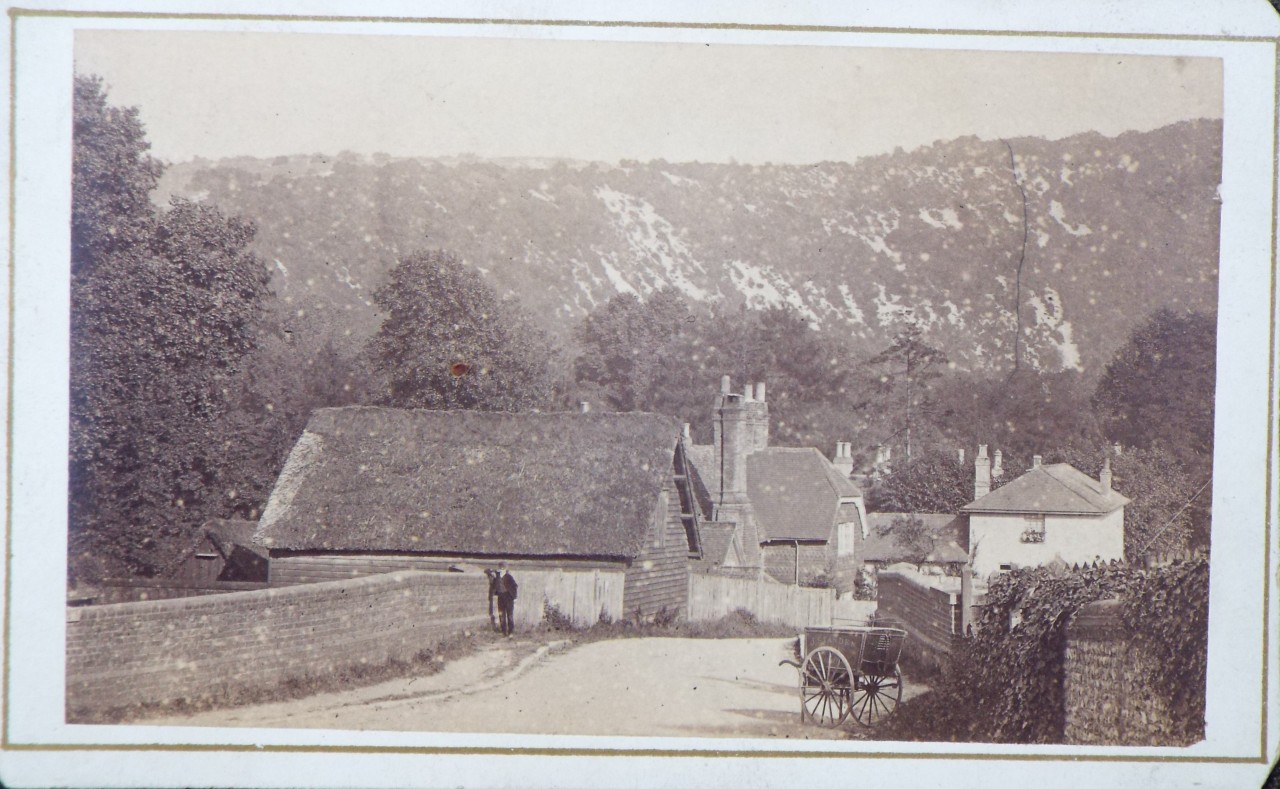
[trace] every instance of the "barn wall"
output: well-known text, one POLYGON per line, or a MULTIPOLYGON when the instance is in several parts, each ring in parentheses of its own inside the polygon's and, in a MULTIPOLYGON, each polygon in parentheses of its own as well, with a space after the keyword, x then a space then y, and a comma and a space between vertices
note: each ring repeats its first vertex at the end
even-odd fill
POLYGON ((336 582, 207 596, 67 609, 66 698, 68 721, 91 720, 107 711, 141 704, 228 697, 251 690, 275 688, 288 680, 328 675, 361 663, 376 665, 392 659, 406 660, 456 634, 486 626, 486 582, 483 576, 439 573, 400 573, 336 582))
POLYGON ((681 618, 688 617, 688 593, 689 575, 688 542, 680 516, 680 502, 673 483, 669 483, 660 496, 655 512, 654 523, 645 542, 645 549, 627 566, 623 600, 626 617, 649 618, 665 610, 681 618))
POLYGON ((448 572, 451 567, 482 578, 483 569, 505 565, 520 586, 514 611, 517 628, 531 627, 544 620, 545 604, 553 605, 578 626, 591 626, 602 618, 617 621, 624 617, 623 596, 625 564, 621 561, 567 558, 557 559, 416 556, 397 554, 353 554, 281 553, 272 557, 270 565, 273 586, 305 584, 394 572, 415 571, 448 572))

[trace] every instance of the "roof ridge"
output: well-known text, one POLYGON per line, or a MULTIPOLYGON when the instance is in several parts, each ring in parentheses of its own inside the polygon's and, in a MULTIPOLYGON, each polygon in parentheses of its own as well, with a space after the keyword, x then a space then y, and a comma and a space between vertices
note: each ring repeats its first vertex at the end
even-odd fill
MULTIPOLYGON (((1093 501, 1076 491, 1062 480, 1051 474, 1044 472, 1059 485, 1084 502, 1092 507, 1099 507, 1098 502, 1093 501)), ((1079 474, 1086 479, 1092 480, 1087 475, 1077 469, 1068 463, 1051 464, 1057 466, 1064 466, 1079 474)), ((1100 491, 1096 494, 1101 500, 1106 498, 1100 491)), ((1045 470, 1042 466, 1041 470, 1045 470)))

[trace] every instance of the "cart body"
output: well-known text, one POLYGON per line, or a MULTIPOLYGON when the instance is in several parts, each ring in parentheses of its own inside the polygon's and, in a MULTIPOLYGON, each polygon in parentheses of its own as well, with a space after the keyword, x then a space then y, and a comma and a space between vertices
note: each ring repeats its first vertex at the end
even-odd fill
POLYGON ((793 663, 799 670, 802 721, 808 719, 825 726, 838 726, 851 714, 860 724, 871 726, 878 724, 892 715, 901 699, 903 683, 898 664, 906 635, 906 630, 890 627, 809 627, 799 637, 800 663, 793 663))

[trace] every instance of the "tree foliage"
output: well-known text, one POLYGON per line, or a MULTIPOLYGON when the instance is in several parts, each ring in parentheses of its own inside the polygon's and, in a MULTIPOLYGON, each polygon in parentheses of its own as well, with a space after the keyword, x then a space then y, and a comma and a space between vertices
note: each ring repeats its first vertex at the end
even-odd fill
POLYGON ((1093 398, 1108 438, 1127 446, 1142 448, 1165 446, 1189 469, 1207 471, 1213 450, 1214 401, 1216 376, 1216 324, 1214 316, 1196 312, 1162 308, 1136 329, 1107 366, 1093 398))
POLYGON ((889 346, 867 360, 865 364, 878 375, 879 388, 886 411, 895 415, 893 422, 897 424, 892 434, 901 437, 905 458, 911 460, 913 453, 912 430, 919 431, 926 421, 921 412, 931 409, 933 397, 932 384, 941 374, 939 367, 948 363, 945 353, 925 342, 922 328, 918 323, 910 322, 895 335, 889 346))
POLYGON ((1028 467, 1034 454, 1046 455, 1052 451, 1097 452, 1104 441, 1090 401, 1091 394, 1080 373, 1074 371, 1044 372, 1024 367, 1010 375, 995 378, 972 375, 953 375, 938 383, 935 406, 927 415, 936 422, 939 432, 954 446, 972 449, 981 444, 1000 449, 1009 464, 1028 467))
POLYGON ((73 578, 93 578, 109 573, 155 574, 174 558, 174 551, 204 518, 225 513, 236 492, 227 481, 237 467, 226 422, 228 385, 256 344, 256 319, 268 284, 265 269, 248 250, 253 225, 223 216, 215 207, 176 200, 166 212, 156 212, 144 198, 161 170, 145 153, 147 144, 135 111, 108 106, 100 80, 76 77, 71 298, 70 552, 73 578))
POLYGON ((617 295, 588 315, 575 334, 581 350, 574 369, 580 397, 603 401, 607 407, 625 411, 641 410, 670 414, 690 423, 699 437, 705 441, 713 395, 722 375, 729 375, 736 384, 766 382, 771 418, 772 441, 783 444, 831 444, 852 434, 853 417, 862 406, 857 389, 851 385, 849 353, 838 340, 815 331, 798 313, 785 307, 757 310, 719 305, 710 311, 695 310, 679 293, 671 289, 654 292, 643 300, 630 293, 617 295))
POLYGON ((375 293, 375 300, 386 317, 367 348, 371 367, 385 378, 386 389, 380 398, 385 404, 405 408, 513 410, 550 406, 554 398, 555 370, 553 351, 544 333, 536 329, 515 303, 499 300, 479 274, 446 251, 415 252, 402 259, 390 273, 390 281, 375 293))
POLYGON ((867 494, 867 506, 870 511, 917 513, 953 513, 974 499, 973 466, 960 462, 957 455, 936 451, 917 455, 912 460, 893 466, 891 472, 878 479, 867 494))

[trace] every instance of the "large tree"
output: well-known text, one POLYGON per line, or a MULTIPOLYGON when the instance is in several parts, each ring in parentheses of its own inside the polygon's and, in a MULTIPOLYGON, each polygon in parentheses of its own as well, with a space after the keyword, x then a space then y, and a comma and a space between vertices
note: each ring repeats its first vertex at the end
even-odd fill
POLYGON ((1136 329, 1106 367, 1093 399, 1108 438, 1129 447, 1166 446, 1187 468, 1207 472, 1212 454, 1216 371, 1216 324, 1214 316, 1191 311, 1162 308, 1136 329))
POLYGON ((591 386, 611 409, 620 411, 649 410, 666 405, 663 382, 669 378, 672 364, 681 356, 681 340, 694 331, 694 319, 685 300, 673 289, 664 289, 653 294, 644 302, 632 293, 619 293, 586 317, 576 330, 576 337, 582 351, 575 362, 575 377, 578 383, 591 386))
POLYGON ((119 573, 156 574, 174 559, 202 519, 235 510, 237 491, 229 479, 237 465, 226 420, 229 383, 256 342, 256 318, 267 291, 267 271, 248 250, 254 227, 222 215, 213 207, 176 200, 166 212, 155 211, 147 197, 162 169, 150 156, 137 111, 109 106, 100 79, 75 78, 71 287, 70 564, 73 582, 119 573))
POLYGON ((895 415, 890 422, 894 425, 893 436, 900 436, 907 460, 912 459, 913 439, 913 428, 918 431, 922 424, 921 411, 929 408, 932 400, 932 382, 942 374, 940 368, 948 363, 946 354, 925 342, 923 329, 918 323, 908 322, 893 338, 889 346, 866 361, 866 366, 878 374, 881 393, 886 398, 886 411, 895 415))
POLYGON ((398 407, 449 409, 516 410, 550 406, 555 401, 556 355, 544 332, 537 329, 515 302, 499 300, 477 271, 443 250, 411 253, 392 269, 389 282, 375 293, 375 299, 385 319, 367 348, 371 367, 386 380, 382 402, 398 407))

